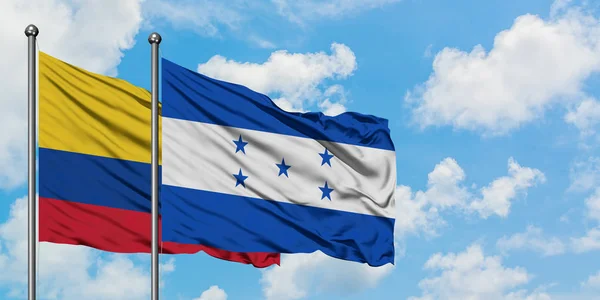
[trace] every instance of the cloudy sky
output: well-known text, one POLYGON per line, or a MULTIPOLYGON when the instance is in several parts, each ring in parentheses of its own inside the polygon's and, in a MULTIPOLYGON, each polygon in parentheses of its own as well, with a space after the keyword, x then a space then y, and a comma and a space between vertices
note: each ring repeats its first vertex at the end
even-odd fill
MULTIPOLYGON (((263 1, 167 0, 0 0, 0 106, 0 299, 24 298, 26 287, 26 39, 22 31, 30 22, 40 27, 39 50, 89 70, 121 78, 143 87, 150 87, 150 48, 146 39, 155 30, 162 35, 162 56, 205 75, 245 85, 270 96, 280 107, 292 111, 320 111, 332 115, 351 110, 387 118, 397 151, 396 229, 397 264, 378 268, 332 259, 319 253, 282 256, 282 266, 264 269, 218 260, 203 254, 161 257, 161 299, 225 300, 238 299, 292 300, 299 299, 600 299, 600 3, 596 1, 542 0, 455 0, 267 0, 263 1)), ((150 282, 149 255, 113 255, 88 248, 41 243, 39 257, 39 284, 41 299, 148 299, 150 282)))

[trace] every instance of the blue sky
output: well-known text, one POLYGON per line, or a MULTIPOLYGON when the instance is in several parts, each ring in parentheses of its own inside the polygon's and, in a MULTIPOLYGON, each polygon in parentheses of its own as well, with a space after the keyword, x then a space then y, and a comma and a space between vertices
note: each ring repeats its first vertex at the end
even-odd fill
MULTIPOLYGON (((551 1, 335 0, 298 2, 282 0, 222 3, 218 1, 107 1, 101 5, 86 1, 31 2, 29 9, 12 0, 0 4, 1 35, 10 47, 2 50, 1 88, 8 93, 0 101, 5 108, 0 126, 7 129, 0 138, 0 270, 0 294, 7 299, 23 297, 26 286, 25 203, 16 199, 26 195, 25 172, 26 71, 24 27, 31 22, 40 27, 39 50, 90 70, 121 78, 149 89, 150 49, 146 37, 155 30, 162 35, 162 56, 186 67, 217 78, 240 83, 271 96, 282 107, 292 110, 323 111, 329 114, 352 111, 388 118, 397 153, 396 232, 398 255, 395 266, 375 269, 314 254, 284 256, 282 266, 263 270, 211 258, 203 254, 164 257, 162 299, 172 299, 448 299, 600 299, 600 163, 598 126, 600 122, 600 5, 592 1, 551 1)), ((80 247, 42 244, 40 252, 40 286, 43 299, 148 299, 150 260, 144 255, 114 255, 80 247)))

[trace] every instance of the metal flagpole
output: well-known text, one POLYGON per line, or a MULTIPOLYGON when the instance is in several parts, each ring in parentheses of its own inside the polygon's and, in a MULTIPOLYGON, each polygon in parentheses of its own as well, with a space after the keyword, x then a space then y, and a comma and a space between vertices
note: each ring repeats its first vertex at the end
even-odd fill
POLYGON ((32 24, 25 28, 25 34, 28 39, 28 300, 36 300, 36 259, 37 231, 36 212, 37 208, 36 197, 36 132, 37 128, 36 117, 36 39, 39 32, 38 28, 32 24))
POLYGON ((151 183, 152 223, 151 262, 151 300, 159 300, 159 282, 158 241, 159 238, 158 233, 158 170, 158 107, 158 83, 159 45, 162 39, 158 33, 151 33, 148 40, 151 45, 151 90, 152 94, 151 103, 151 149, 152 153, 151 158, 151 166, 152 170, 151 183))

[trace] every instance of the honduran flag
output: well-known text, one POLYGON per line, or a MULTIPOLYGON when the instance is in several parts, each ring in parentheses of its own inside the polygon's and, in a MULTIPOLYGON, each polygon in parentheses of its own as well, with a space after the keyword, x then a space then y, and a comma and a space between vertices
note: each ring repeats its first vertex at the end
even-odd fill
MULTIPOLYGON (((39 241, 87 246, 111 252, 130 253, 149 253, 151 242, 151 112, 150 107, 151 95, 147 90, 133 85, 123 80, 95 74, 61 61, 40 51, 39 59, 39 241)), ((198 243, 159 242, 160 253, 170 254, 204 252, 218 258, 264 267, 279 263, 279 253, 244 253, 223 250, 198 243)), ((159 154, 162 147, 159 139, 159 154)))
POLYGON ((332 117, 317 113, 292 113, 281 110, 266 96, 242 86, 217 80, 184 68, 166 59, 162 59, 162 180, 161 193, 163 224, 163 240, 175 243, 207 245, 221 249, 240 252, 308 253, 319 251, 336 258, 379 266, 394 262, 394 243, 396 160, 387 120, 357 113, 345 113, 332 117))

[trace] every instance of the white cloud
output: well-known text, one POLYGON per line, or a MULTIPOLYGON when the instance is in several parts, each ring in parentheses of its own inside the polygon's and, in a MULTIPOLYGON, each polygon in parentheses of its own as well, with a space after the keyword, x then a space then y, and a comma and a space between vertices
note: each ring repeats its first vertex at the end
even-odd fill
POLYGON ((600 250, 600 225, 600 202, 600 188, 596 188, 594 192, 589 196, 584 201, 586 209, 586 215, 589 220, 596 222, 597 226, 588 230, 585 236, 579 237, 571 238, 571 247, 575 253, 582 253, 592 251, 596 251, 600 250))
POLYGON ((210 288, 206 290, 201 294, 199 298, 195 298, 194 300, 227 300, 227 295, 225 291, 217 286, 211 286, 210 288))
POLYGON ((379 267, 371 267, 366 264, 345 261, 332 258, 318 251, 313 253, 307 254, 281 255, 281 265, 263 270, 260 282, 263 287, 263 294, 267 300, 290 300, 307 298, 311 293, 333 293, 345 295, 362 291, 376 286, 380 280, 393 271, 394 266, 389 264, 379 267))
POLYGON ((270 41, 255 35, 251 35, 249 38, 249 40, 259 47, 265 49, 272 49, 277 47, 274 43, 270 41))
POLYGON ((307 20, 328 19, 337 18, 362 11, 377 8, 400 0, 323 0, 293 1, 283 0, 261 1, 233 0, 224 1, 214 0, 145 0, 144 8, 144 15, 147 19, 146 26, 151 28, 157 25, 161 21, 165 21, 175 28, 190 30, 204 36, 223 38, 227 32, 238 38, 243 39, 261 48, 268 49, 277 48, 273 42, 258 35, 253 30, 253 24, 267 20, 268 27, 275 23, 281 23, 282 15, 286 20, 305 27, 307 20))
POLYGON ((550 10, 550 15, 554 17, 555 16, 563 12, 570 7, 572 0, 555 0, 552 4, 550 10))
POLYGON ((507 217, 510 210, 511 202, 519 192, 526 192, 527 189, 539 183, 544 183, 546 179, 543 173, 539 170, 526 167, 521 167, 513 158, 509 158, 508 165, 508 176, 501 177, 495 180, 489 185, 483 188, 481 191, 483 197, 470 203, 470 209, 478 212, 482 218, 486 218, 493 214, 503 217, 507 217))
POLYGON ((324 52, 310 53, 292 53, 282 50, 273 52, 265 63, 243 63, 228 59, 219 55, 214 56, 206 62, 198 66, 198 72, 214 78, 244 85, 258 92, 272 96, 278 104, 283 103, 282 108, 291 106, 295 110, 303 110, 304 104, 311 105, 318 101, 333 113, 342 112, 343 101, 332 102, 331 97, 344 92, 337 85, 329 86, 323 93, 322 89, 324 80, 335 80, 344 79, 353 74, 357 67, 356 58, 351 49, 344 44, 332 43, 330 56, 324 52), (326 103, 327 98, 332 103, 326 103))
POLYGON ((583 287, 587 288, 596 289, 600 290, 600 271, 599 271, 594 275, 590 275, 586 281, 581 284, 583 287))
POLYGON ((555 237, 547 238, 549 237, 544 237, 542 229, 534 226, 528 226, 524 233, 517 233, 509 237, 504 236, 498 240, 496 244, 500 251, 505 252, 513 250, 525 249, 541 253, 544 256, 551 256, 565 253, 566 247, 562 241, 555 237))
POLYGON ((512 27, 497 34, 494 40, 493 48, 487 53, 481 45, 476 45, 470 53, 453 48, 445 48, 436 55, 433 64, 433 72, 425 83, 416 87, 406 95, 405 100, 413 106, 413 118, 422 128, 439 125, 451 125, 455 128, 481 132, 485 135, 495 135, 506 134, 522 125, 542 117, 545 111, 554 104, 567 104, 584 99, 583 84, 592 75, 600 70, 600 22, 594 17, 585 13, 582 9, 568 8, 557 3, 550 19, 544 20, 537 16, 528 14, 517 17, 512 27))
POLYGON ((591 251, 600 250, 600 227, 598 228, 593 228, 588 231, 585 236, 576 238, 571 238, 571 243, 574 253, 582 253, 591 251))
POLYGON ((160 21, 166 21, 175 28, 190 30, 204 36, 219 37, 227 30, 243 35, 249 41, 262 48, 270 49, 276 47, 272 42, 257 36, 253 33, 248 24, 267 19, 274 22, 281 22, 273 17, 282 16, 291 22, 304 26, 310 20, 338 18, 363 11, 378 8, 401 0, 320 0, 296 1, 282 0, 260 1, 230 0, 226 2, 215 0, 145 0, 143 8, 144 16, 150 21, 144 25, 152 27, 160 21), (260 18, 255 17, 260 14, 260 18))
POLYGON ((396 202, 397 212, 395 224, 395 230, 396 236, 400 239, 404 238, 407 234, 422 232, 427 236, 437 236, 437 229, 445 225, 446 224, 440 216, 437 208, 429 204, 427 197, 413 197, 410 187, 406 186, 399 186, 396 190, 396 202))
POLYGON ((380 8, 386 5, 398 2, 401 0, 307 0, 303 1, 285 0, 271 0, 276 6, 279 13, 287 18, 291 21, 303 25, 307 21, 323 18, 339 18, 343 16, 356 13, 360 11, 380 8))
POLYGON ((280 108, 288 112, 299 112, 301 113, 308 112, 302 108, 298 108, 294 106, 294 104, 285 98, 276 98, 278 99, 273 99, 273 102, 280 108))
POLYGON ((423 191, 418 191, 413 194, 409 186, 399 186, 396 192, 396 203, 397 209, 396 232, 399 237, 407 234, 422 232, 429 236, 435 236, 437 229, 445 225, 445 221, 441 218, 440 213, 446 210, 457 210, 467 214, 478 213, 481 218, 487 218, 491 215, 496 215, 502 217, 507 217, 510 211, 510 207, 519 192, 524 194, 527 189, 544 180, 544 175, 540 170, 520 166, 512 157, 508 159, 508 176, 499 177, 478 191, 479 196, 464 183, 466 176, 464 171, 453 158, 446 158, 440 162, 428 176, 427 190, 423 191))
POLYGON ((418 191, 413 194, 410 187, 401 185, 396 189, 396 205, 397 209, 396 222, 396 233, 398 237, 403 237, 408 234, 422 232, 429 236, 433 236, 437 235, 437 229, 446 224, 439 214, 442 210, 464 206, 470 195, 466 187, 461 184, 465 177, 464 171, 453 158, 446 158, 434 167, 433 171, 428 174, 427 190, 423 191, 418 191))
POLYGON ((426 48, 423 54, 424 57, 427 58, 431 57, 433 54, 432 52, 433 44, 429 44, 426 48))
POLYGON ((577 105, 575 109, 568 112, 565 116, 565 121, 572 124, 577 127, 580 131, 582 136, 585 137, 591 136, 595 134, 596 127, 600 124, 600 102, 592 98, 588 98, 577 105))
POLYGON ((577 161, 571 166, 570 173, 571 184, 568 189, 569 191, 584 192, 594 189, 600 185, 600 157, 590 157, 584 161, 577 161))
MULTIPOLYGON (((230 29, 238 29, 247 18, 241 13, 243 4, 239 1, 228 1, 227 3, 213 0, 182 0, 176 1, 154 0, 147 0, 144 6, 144 14, 155 23, 161 20, 167 20, 175 29, 186 29, 191 30, 199 34, 209 36, 216 36, 220 35, 219 26, 225 26, 230 29)), ((146 25, 152 26, 150 23, 146 25)))
POLYGON ((4 44, 13 46, 0 48, 1 63, 0 68, 0 88, 3 92, 0 102, 2 109, 2 117, 0 123, 3 133, 0 137, 0 189, 15 187, 25 182, 26 176, 25 170, 27 125, 27 74, 27 40, 24 34, 25 27, 32 22, 41 30, 38 38, 39 50, 91 71, 116 76, 116 67, 120 61, 124 50, 131 48, 141 23, 141 0, 125 1, 113 0, 101 1, 35 0, 25 2, 18 0, 2 0, 0 4, 0 38, 4 44))
POLYGON ((322 103, 319 104, 319 108, 322 110, 325 115, 331 116, 335 116, 340 114, 346 112, 346 108, 343 104, 339 103, 331 103, 329 99, 325 99, 322 103))
POLYGON ((346 107, 344 106, 347 100, 344 88, 340 85, 333 85, 328 88, 324 93, 324 97, 326 97, 322 102, 318 104, 319 109, 326 115, 331 116, 335 116, 340 114, 346 112, 346 107))
MULTIPOLYGON (((38 272, 38 285, 40 298, 49 299, 109 299, 113 300, 126 299, 148 299, 150 290, 150 280, 149 267, 137 265, 134 261, 133 255, 117 254, 102 256, 101 252, 88 247, 47 243, 40 243, 38 249, 39 253, 38 272)), ((27 279, 27 201, 25 197, 16 200, 11 206, 9 219, 0 226, 0 280, 0 284, 9 288, 12 296, 23 296, 26 290, 27 279)), ((160 270, 163 276, 174 270, 174 261, 170 260, 165 264, 161 264, 160 270)))
POLYGON ((429 277, 418 282, 422 292, 422 296, 408 298, 413 300, 422 299, 462 299, 549 299, 548 295, 536 291, 532 295, 523 290, 512 292, 513 289, 526 284, 531 280, 532 276, 523 267, 505 267, 500 256, 485 256, 480 245, 472 244, 464 251, 457 254, 453 253, 444 254, 438 253, 431 256, 424 266, 426 270, 440 273, 435 276, 429 277))
POLYGON ((585 203, 587 210, 587 214, 589 218, 596 221, 600 224, 600 188, 596 188, 595 193, 594 193, 587 198, 585 199, 585 203))
POLYGON ((174 262, 175 262, 174 258, 170 258, 169 260, 163 263, 161 263, 160 268, 160 272, 169 273, 174 272, 175 270, 175 266, 174 262))
MULTIPOLYGON (((435 166, 434 170, 428 174, 428 190, 423 194, 433 206, 438 207, 443 209, 455 206, 463 206, 469 195, 469 193, 465 187, 460 185, 466 176, 464 171, 453 158, 447 158, 435 166)), ((416 198, 421 195, 418 191, 416 198)))
MULTIPOLYGON (((555 299, 555 297, 543 291, 535 291, 531 293, 527 293, 529 292, 525 290, 520 290, 516 292, 512 292, 504 296, 502 300, 548 300, 555 299)), ((572 297, 571 300, 575 300, 572 297)))

